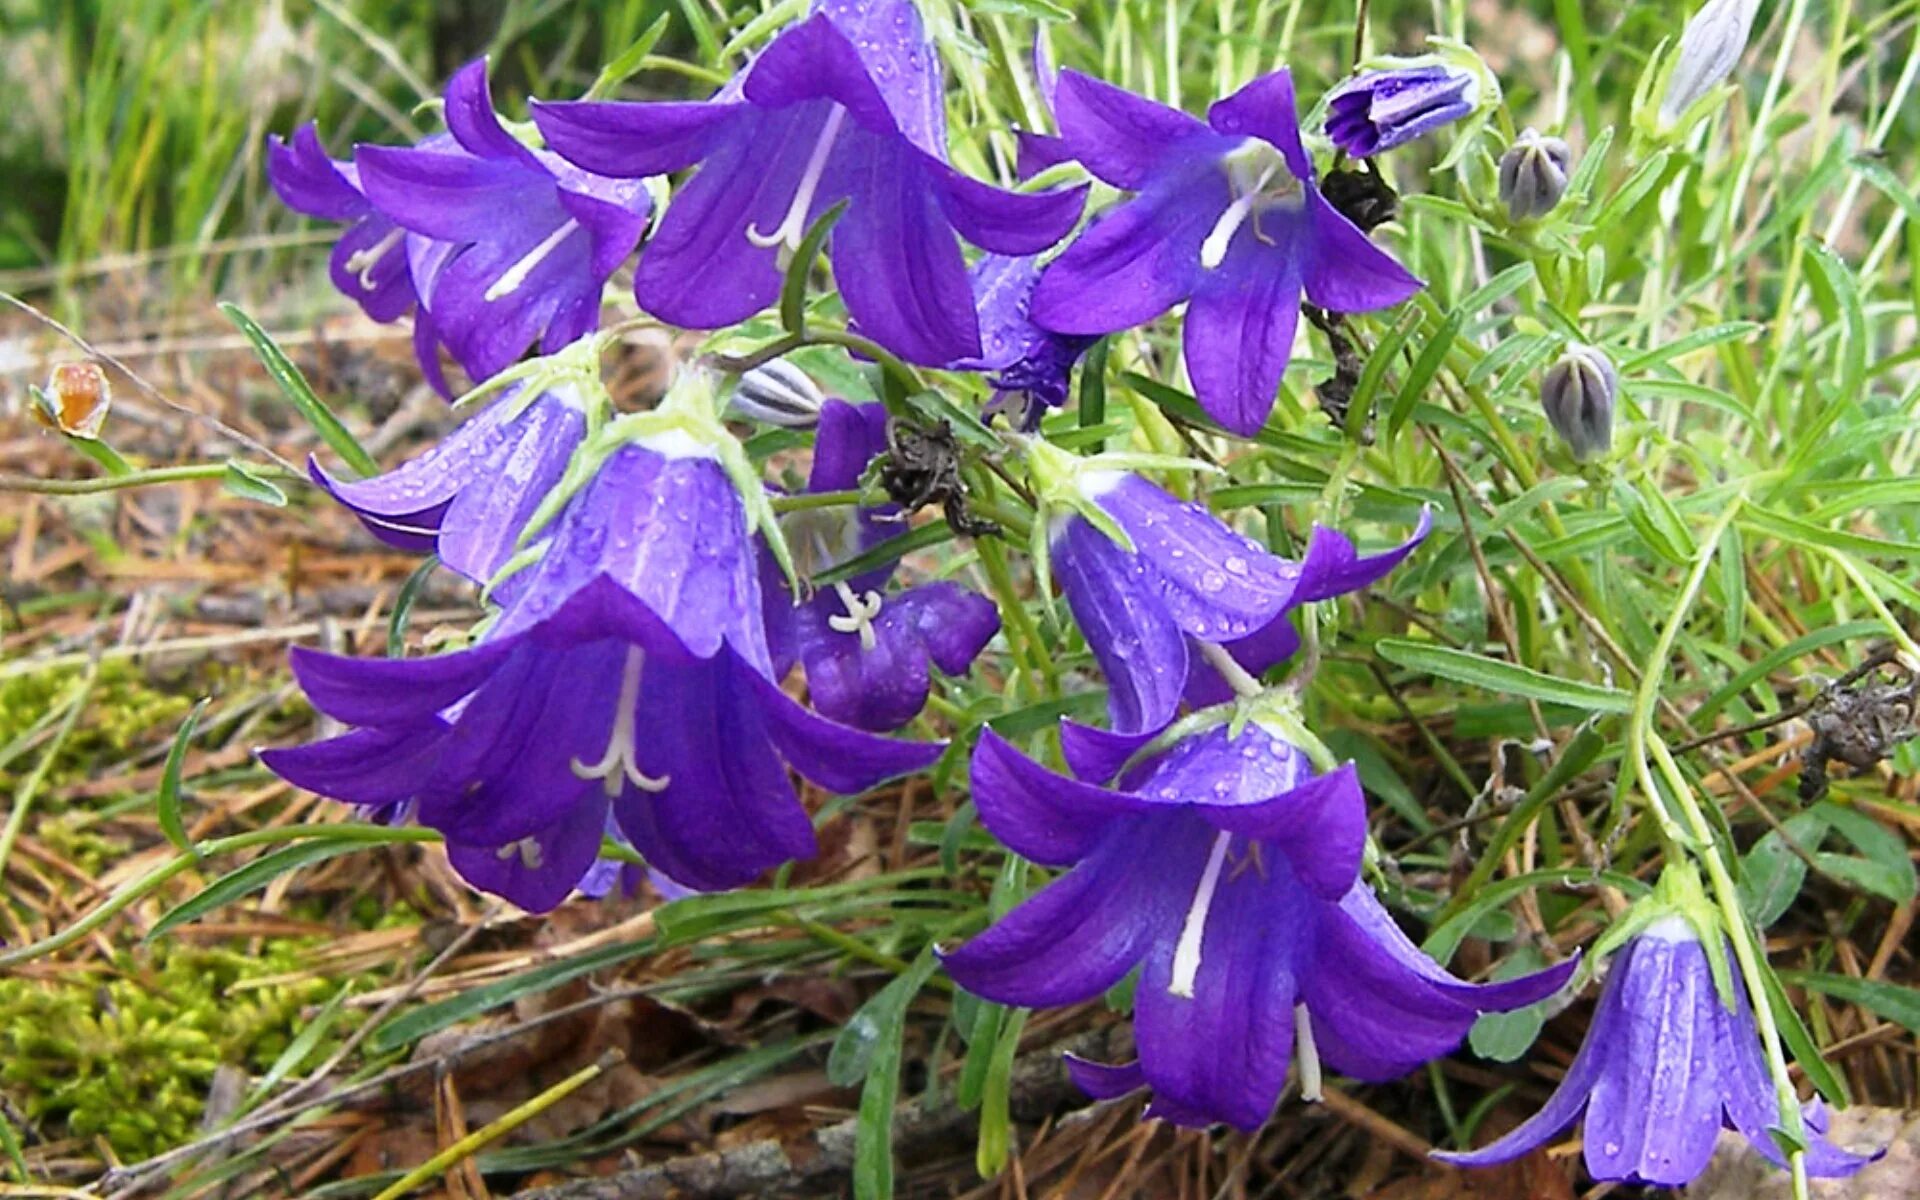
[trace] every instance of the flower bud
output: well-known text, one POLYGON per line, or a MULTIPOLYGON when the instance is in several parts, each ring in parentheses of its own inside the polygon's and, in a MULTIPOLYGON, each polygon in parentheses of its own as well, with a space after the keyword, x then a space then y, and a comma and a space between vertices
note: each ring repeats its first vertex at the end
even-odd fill
POLYGON ((99 365, 90 361, 60 363, 54 367, 46 389, 29 389, 32 397, 31 412, 40 424, 75 438, 97 440, 113 401, 109 378, 99 365))
POLYGON ((1431 56, 1419 59, 1394 60, 1386 69, 1365 71, 1339 85, 1329 94, 1325 131, 1335 145, 1353 157, 1364 158, 1414 140, 1441 126, 1475 112, 1480 100, 1480 84, 1473 73, 1431 56))
POLYGON ((784 428, 801 429, 810 428, 816 424, 826 398, 812 379, 796 366, 782 359, 776 359, 743 373, 729 402, 732 409, 739 416, 784 428))
POLYGON ((1586 462, 1610 450, 1618 384, 1618 373, 1605 353, 1594 347, 1578 343, 1569 345, 1562 357, 1546 371, 1541 384, 1541 403, 1551 423, 1578 461, 1586 462))
POLYGON ((1565 141, 1557 137, 1543 136, 1530 126, 1518 136, 1499 161, 1498 193, 1514 223, 1544 216, 1558 204, 1567 187, 1571 162, 1571 150, 1565 141))
POLYGON ((1669 75, 1666 92, 1660 107, 1660 121, 1663 126, 1672 126, 1700 99, 1732 72, 1746 46, 1760 0, 1708 0, 1689 21, 1680 40, 1677 57, 1669 75))

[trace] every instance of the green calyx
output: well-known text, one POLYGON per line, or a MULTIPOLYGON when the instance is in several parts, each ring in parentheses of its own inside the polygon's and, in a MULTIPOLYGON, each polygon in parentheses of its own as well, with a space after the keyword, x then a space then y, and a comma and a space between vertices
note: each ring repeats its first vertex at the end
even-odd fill
POLYGON ((1726 932, 1718 909, 1708 895, 1696 869, 1690 862, 1666 865, 1653 891, 1636 904, 1595 942, 1587 962, 1595 965, 1663 918, 1677 917, 1687 922, 1704 949, 1720 1002, 1729 1010, 1735 1005, 1731 971, 1726 952, 1726 932))

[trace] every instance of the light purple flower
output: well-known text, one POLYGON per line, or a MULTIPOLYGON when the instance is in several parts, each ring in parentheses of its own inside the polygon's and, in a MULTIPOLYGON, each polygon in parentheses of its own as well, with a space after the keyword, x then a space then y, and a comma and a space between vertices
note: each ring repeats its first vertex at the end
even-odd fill
POLYGON ((1364 72, 1338 85, 1329 95, 1326 133, 1337 147, 1356 158, 1364 158, 1400 146, 1475 111, 1479 84, 1473 73, 1439 61, 1412 60, 1403 65, 1364 72))
MULTIPOLYGON (((768 637, 775 678, 782 678, 797 661, 804 669, 812 705, 825 717, 862 729, 887 732, 905 725, 923 709, 931 685, 930 666, 948 675, 962 675, 1000 627, 997 608, 989 599, 945 580, 889 591, 892 565, 820 589, 797 604, 769 555, 763 557, 762 575, 768 637)), ((880 404, 857 406, 832 398, 821 409, 808 492, 854 489, 868 463, 886 448, 886 412, 880 404)), ((884 511, 840 507, 790 513, 783 521, 786 539, 804 576, 820 573, 870 548, 895 531, 876 520, 884 511)))
POLYGON ((672 432, 616 448, 559 515, 539 560, 495 589, 505 608, 471 649, 423 659, 352 659, 296 649, 294 670, 314 708, 354 728, 340 737, 262 755, 276 773, 317 793, 377 808, 409 803, 415 819, 445 835, 451 862, 470 882, 536 912, 553 907, 581 882, 595 862, 609 818, 653 868, 689 887, 710 891, 746 883, 771 866, 815 851, 812 825, 787 776, 788 766, 829 791, 850 794, 932 762, 941 746, 883 739, 818 717, 785 695, 770 675, 753 545, 741 499, 713 453, 672 432))
POLYGON ((1152 1115, 1190 1126, 1222 1121, 1247 1130, 1262 1124, 1277 1103, 1297 1049, 1310 1074, 1322 1059, 1338 1071, 1369 1081, 1390 1079, 1455 1048, 1479 1013, 1521 1007, 1557 990, 1573 968, 1571 962, 1522 979, 1479 987, 1454 978, 1415 948, 1357 877, 1366 833, 1365 803, 1352 764, 1317 777, 1301 751, 1256 718, 1236 735, 1222 722, 1129 769, 1113 787, 1057 776, 1031 762, 989 730, 973 758, 972 793, 986 827, 1023 857, 1070 869, 943 961, 962 988, 1001 1003, 1050 1007, 1095 998, 1140 965, 1133 1003, 1138 1062, 1111 1066, 1069 1061, 1082 1088, 1102 1098, 1150 1086, 1152 1115))
POLYGON ((1336 312, 1368 311, 1405 301, 1422 284, 1321 197, 1298 128, 1291 77, 1285 69, 1260 78, 1210 108, 1207 122, 1072 71, 1062 72, 1055 98, 1066 148, 1097 177, 1137 195, 1093 224, 1043 272, 1030 311, 1037 324, 1063 334, 1100 335, 1142 324, 1188 300, 1183 339, 1187 369, 1202 407, 1228 430, 1247 436, 1262 427, 1291 355, 1301 298, 1336 312))
MULTIPOLYGON (((1733 973, 1734 1004, 1730 1011, 1718 995, 1704 944, 1684 916, 1659 917, 1629 943, 1612 966, 1586 1040, 1556 1092, 1535 1116, 1481 1150, 1434 1155, 1455 1165, 1484 1166, 1512 1161, 1553 1140, 1584 1113, 1583 1151, 1588 1171, 1596 1180, 1672 1186, 1688 1185, 1707 1167, 1721 1128, 1737 1129, 1769 1162, 1785 1165, 1770 1130, 1780 1119, 1775 1092, 1739 973, 1733 973)), ((1805 1113, 1809 1134, 1806 1162, 1810 1176, 1849 1176, 1879 1156, 1852 1155, 1826 1138, 1824 1112, 1815 1104, 1805 1113)))
POLYGON ((690 328, 718 328, 742 321, 774 302, 781 286, 784 260, 814 221, 841 199, 849 206, 832 234, 831 258, 841 297, 859 330, 906 360, 936 366, 981 352, 958 236, 994 253, 1032 254, 1051 246, 1070 230, 1083 204, 1084 189, 1027 194, 1002 191, 958 173, 946 160, 941 68, 914 6, 906 0, 821 0, 810 17, 781 33, 744 72, 708 101, 648 103, 579 102, 536 105, 534 118, 555 150, 590 170, 631 179, 701 166, 678 191, 639 265, 635 293, 641 307, 666 322, 690 328))
POLYGON ((401 227, 440 245, 438 255, 413 254, 413 280, 438 336, 474 380, 486 379, 511 365, 537 343, 544 354, 558 350, 599 327, 602 290, 608 278, 639 244, 650 208, 650 198, 638 179, 608 179, 579 169, 554 154, 528 148, 502 125, 488 93, 485 60, 466 65, 448 81, 444 114, 456 154, 417 148, 361 146, 354 153, 361 186, 380 213, 401 227))
POLYGON ((428 452, 385 474, 364 480, 344 480, 327 473, 316 458, 309 461, 309 474, 379 539, 398 548, 420 553, 437 552, 449 569, 485 586, 514 552, 524 526, 562 476, 587 427, 584 401, 574 387, 563 384, 528 401, 516 386, 448 434, 428 452))
POLYGON ((1082 355, 1099 339, 1089 336, 1057 334, 1033 324, 1029 312, 1033 293, 1042 269, 1036 257, 984 256, 969 275, 979 320, 981 354, 948 364, 954 369, 986 372, 995 391, 987 412, 1008 411, 1014 428, 1029 433, 1037 430, 1047 410, 1063 407, 1069 398, 1071 372, 1082 355))

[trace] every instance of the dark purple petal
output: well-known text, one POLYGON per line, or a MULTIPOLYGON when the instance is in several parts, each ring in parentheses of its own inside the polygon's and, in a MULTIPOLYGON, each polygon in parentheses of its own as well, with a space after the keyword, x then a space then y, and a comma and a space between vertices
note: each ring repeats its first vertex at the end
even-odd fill
POLYGON ((1399 304, 1425 285, 1315 191, 1306 198, 1311 228, 1310 242, 1304 249, 1304 290, 1309 300, 1317 306, 1344 313, 1371 311, 1399 304))
POLYGON ((371 319, 383 323, 399 319, 416 303, 415 291, 400 240, 406 236, 398 226, 378 214, 370 214, 344 231, 329 257, 329 276, 336 289, 359 304, 371 319))
POLYGON ((1137 1060, 1120 1064, 1103 1064, 1069 1053, 1062 1056, 1070 1077, 1080 1090, 1097 1100, 1112 1100, 1147 1086, 1145 1076, 1137 1060))
POLYGON ((1258 137, 1278 150, 1295 178, 1311 187, 1316 176, 1300 137, 1294 90, 1289 69, 1282 68, 1251 82, 1232 95, 1215 102, 1209 109, 1208 124, 1219 134, 1233 138, 1258 137))
POLYGON ((1596 1178, 1677 1186, 1692 1182, 1706 1166, 1722 1123, 1716 1076, 1713 1010, 1719 1004, 1702 948, 1690 932, 1680 942, 1642 934, 1614 966, 1621 1010, 1632 1015, 1614 1049, 1616 1067, 1598 1079, 1589 1102, 1583 1132, 1584 1156, 1590 1173, 1596 1178))
POLYGON ((1330 139, 1345 152, 1361 158, 1402 145, 1475 110, 1470 96, 1475 84, 1472 74, 1437 63, 1369 72, 1343 82, 1329 94, 1326 131, 1330 139))
POLYGON ((954 980, 971 993, 1002 1003, 1040 1007, 1073 1003, 1095 997, 1120 980, 1154 941, 1166 939, 1173 908, 1151 874, 1138 869, 1143 856, 1167 853, 1152 823, 1136 822, 1115 825, 1082 863, 1046 886, 960 948, 943 956, 943 964, 954 980))
MULTIPOLYGON (((1289 617, 1283 613, 1254 634, 1223 644, 1225 648, 1239 664, 1257 679, 1270 667, 1292 656, 1300 647, 1300 638, 1289 617)), ((1190 670, 1184 696, 1190 707, 1201 708, 1230 702, 1234 697, 1233 689, 1201 655, 1193 655, 1190 660, 1190 670)))
POLYGON ((487 61, 483 58, 465 65, 450 78, 445 90, 443 116, 449 131, 462 148, 477 157, 513 161, 537 169, 538 163, 532 152, 511 135, 501 124, 490 98, 487 61))
MULTIPOLYGON (((1221 863, 1206 912, 1193 906, 1216 835, 1210 825, 1190 820, 1178 847, 1156 853, 1156 875, 1162 888, 1182 891, 1174 926, 1183 932, 1190 921, 1203 920, 1199 959, 1189 994, 1178 994, 1174 969, 1179 950, 1175 935, 1158 938, 1149 953, 1135 993, 1135 1026, 1141 1066, 1157 1097, 1178 1108, 1247 1130, 1263 1125, 1279 1098, 1291 1062, 1295 1000, 1312 935, 1311 911, 1283 864, 1268 858, 1261 866, 1243 862, 1234 854, 1221 863)), ((1244 854, 1246 843, 1231 843, 1244 854)))
POLYGON ((1111 723, 1116 732, 1129 734, 1164 727, 1176 712, 1187 673, 1188 650, 1184 635, 1167 610, 1143 561, 1116 545, 1083 518, 1072 517, 1053 543, 1053 567, 1075 619, 1108 680, 1111 723))
POLYGON ((1194 141, 1222 152, 1233 148, 1228 140, 1215 137, 1205 124, 1190 115, 1072 70, 1061 71, 1053 100, 1062 136, 1073 157, 1101 179, 1124 190, 1143 190, 1169 156, 1179 152, 1194 153, 1194 141))
POLYGON ((739 666, 737 675, 752 674, 770 737, 788 764, 805 778, 833 793, 854 796, 888 779, 917 772, 931 765, 945 751, 945 742, 918 742, 882 737, 824 719, 787 697, 776 684, 739 666))
POLYGON ((681 666, 659 667, 648 664, 641 690, 638 745, 643 773, 666 781, 662 791, 625 787, 614 805, 622 830, 642 856, 676 880, 699 890, 720 890, 750 882, 772 866, 816 852, 811 820, 796 796, 769 737, 760 678, 727 654, 718 658, 681 666))
POLYGON ((1120 772, 1122 767, 1161 733, 1161 728, 1152 728, 1133 734, 1121 734, 1063 719, 1060 724, 1061 748, 1069 769, 1082 781, 1098 784, 1107 782, 1120 772))
MULTIPOLYGON (((856 633, 833 630, 823 620, 811 627, 814 635, 804 641, 799 655, 806 674, 810 702, 820 715, 845 725, 880 733, 898 729, 910 722, 924 706, 930 685, 927 651, 912 628, 902 622, 895 603, 886 600, 882 613, 871 622, 875 645, 866 649, 856 633)), ((838 597, 829 593, 817 599, 814 604, 838 604, 838 597)))
POLYGON ((1307 889, 1324 898, 1337 899, 1354 886, 1364 853, 1367 829, 1365 800, 1354 765, 1349 763, 1328 774, 1309 779, 1293 789, 1266 801, 1244 805, 1200 805, 1198 811, 1213 827, 1262 840, 1263 846, 1277 848, 1287 855, 1295 875, 1307 889))
POLYGON ((980 353, 979 334, 964 260, 950 222, 929 185, 922 155, 900 139, 845 132, 825 192, 854 199, 832 234, 831 259, 847 310, 860 331, 908 362, 936 366, 980 353))
MULTIPOLYGON (((355 148, 355 160, 364 190, 380 211, 401 225, 427 237, 457 244, 501 236, 503 228, 523 231, 531 227, 553 207, 551 176, 516 160, 486 159, 425 149, 364 145, 355 148)), ((421 286, 422 294, 431 295, 429 288, 421 286)))
POLYGON ((1016 130, 1016 174, 1022 180, 1029 179, 1047 169, 1065 162, 1075 161, 1065 138, 1022 130, 1016 130))
POLYGON ((857 487, 866 467, 887 448, 887 415, 885 406, 877 403, 858 405, 836 398, 829 398, 820 410, 807 489, 811 492, 848 490, 857 487))
POLYGON ((611 177, 636 179, 683 170, 715 152, 723 139, 738 135, 737 124, 752 119, 752 107, 738 101, 664 102, 535 102, 532 106, 532 116, 551 150, 584 169, 611 177))
POLYGON ((1188 634, 1218 643, 1254 633, 1287 607, 1300 574, 1299 567, 1275 557, 1198 504, 1181 501, 1141 477, 1128 475, 1096 495, 1095 500, 1131 538, 1138 556, 1149 562, 1165 586, 1161 595, 1169 611, 1188 634))
MULTIPOLYGON (((1595 1083, 1611 1066, 1609 1059, 1612 1049, 1604 1039, 1623 1035, 1617 1013, 1609 1020, 1605 997, 1578 1055, 1553 1094, 1536 1114, 1486 1146, 1466 1152, 1435 1151, 1432 1158, 1461 1167, 1489 1167, 1514 1161, 1551 1142, 1586 1110, 1595 1083)), ((1340 1069, 1327 1041, 1321 1038, 1319 1018, 1316 1014, 1315 1027, 1323 1057, 1340 1069)))
POLYGON ((911 630, 935 665, 947 676, 965 675, 974 660, 1000 628, 998 608, 991 600, 948 581, 915 586, 889 599, 881 621, 896 620, 902 630, 911 630))
POLYGON ((1079 217, 1088 191, 1086 186, 1027 193, 1007 191, 969 177, 930 157, 922 161, 944 214, 964 239, 980 248, 1001 254, 1030 255, 1048 249, 1071 232, 1079 217))
POLYGON ((1388 550, 1361 557, 1350 540, 1336 530, 1316 525, 1300 567, 1301 579, 1293 603, 1299 604, 1328 599, 1370 586, 1399 566, 1425 538, 1431 530, 1432 510, 1423 508, 1415 529, 1404 542, 1388 550))
POLYGON ((1055 775, 1026 757, 989 728, 982 732, 971 761, 971 793, 987 829, 1022 856, 1047 865, 1064 865, 1084 859, 1123 817, 1148 811, 1151 806, 1134 795, 1055 775))
POLYGON ((1153 176, 1138 196, 1097 219, 1057 258, 1046 267, 1035 290, 1030 311, 1036 325, 1064 334, 1101 335, 1148 322, 1191 294, 1202 273, 1200 254, 1203 242, 1231 200, 1225 175, 1214 162, 1203 162, 1153 176))
POLYGON ((1253 214, 1233 238, 1219 267, 1203 272, 1195 286, 1182 333, 1187 368, 1198 401, 1210 416, 1237 435, 1250 436, 1261 428, 1273 406, 1282 377, 1289 362, 1299 313, 1307 222, 1298 214, 1275 208, 1253 214))
POLYGON ((261 750, 258 757, 270 770, 292 784, 328 798, 382 809, 411 799, 430 776, 444 733, 444 725, 432 724, 392 730, 364 729, 301 746, 261 750))
POLYGON ((447 845, 448 860, 467 882, 484 891, 504 897, 528 912, 544 913, 558 906, 582 881, 598 856, 606 814, 606 799, 589 784, 557 820, 508 845, 480 845, 450 841, 447 845))
POLYGON ((842 106, 861 127, 874 134, 898 136, 898 124, 866 63, 852 41, 825 14, 818 14, 785 30, 755 59, 744 80, 744 95, 754 106, 772 110, 826 100, 842 106))
POLYGON ((295 130, 290 144, 273 135, 268 138, 267 173, 270 184, 285 205, 304 215, 337 222, 354 221, 367 215, 372 207, 348 172, 350 165, 333 161, 320 143, 314 124, 308 122, 295 130))
POLYGON ((475 691, 513 650, 515 642, 503 639, 454 653, 414 659, 368 659, 331 655, 299 645, 290 650, 290 666, 313 708, 346 724, 385 727, 415 725, 436 721, 440 712, 475 691))
POLYGON ((817 0, 814 11, 828 19, 858 52, 861 63, 885 101, 897 128, 913 145, 930 154, 943 155, 946 142, 943 82, 938 53, 926 35, 918 9, 910 0, 817 0))
POLYGON ((757 245, 746 236, 751 227, 768 233, 779 227, 791 203, 828 118, 830 105, 823 101, 772 112, 756 112, 750 125, 743 123, 739 134, 721 138, 696 174, 676 192, 636 269, 636 299, 642 308, 665 322, 689 328, 712 329, 740 322, 776 301, 783 280, 774 247, 757 245))
POLYGON ((407 552, 425 554, 434 552, 440 523, 451 500, 443 500, 415 511, 383 515, 356 506, 346 499, 340 490, 356 481, 338 480, 327 472, 316 457, 310 457, 307 465, 309 478, 355 515, 365 529, 382 543, 407 552))

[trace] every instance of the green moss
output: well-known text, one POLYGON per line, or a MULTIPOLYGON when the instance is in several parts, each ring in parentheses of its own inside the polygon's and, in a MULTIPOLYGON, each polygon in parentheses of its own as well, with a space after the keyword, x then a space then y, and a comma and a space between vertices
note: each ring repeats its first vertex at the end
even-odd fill
POLYGON ((107 973, 79 972, 61 980, 0 979, 0 1090, 49 1136, 104 1137, 123 1160, 145 1157, 192 1138, 198 1129, 205 1094, 216 1069, 227 1063, 257 1074, 267 1069, 302 1028, 302 1010, 325 999, 337 986, 325 979, 236 990, 241 982, 298 970, 310 939, 271 941, 259 956, 172 944, 117 955, 107 973))
MULTIPOLYGON (((191 686, 176 684, 169 689, 153 684, 136 664, 122 660, 103 662, 87 702, 87 709, 52 768, 40 803, 58 802, 59 784, 85 778, 96 765, 120 759, 159 743, 183 719, 192 706, 191 686)), ((0 681, 0 746, 8 745, 43 719, 52 707, 66 702, 82 672, 76 669, 36 672, 0 681)), ((10 790, 38 759, 29 752, 0 770, 0 789, 10 790)))

